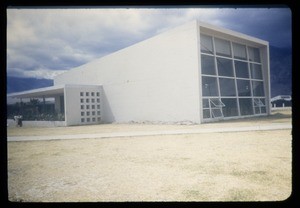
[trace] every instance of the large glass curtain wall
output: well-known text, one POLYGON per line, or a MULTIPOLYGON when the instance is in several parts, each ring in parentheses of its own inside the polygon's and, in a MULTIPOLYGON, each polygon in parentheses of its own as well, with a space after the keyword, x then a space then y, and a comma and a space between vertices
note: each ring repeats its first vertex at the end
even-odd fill
POLYGON ((264 85, 261 60, 260 55, 260 50, 257 48, 233 42, 223 39, 202 34, 200 35, 201 49, 202 88, 203 104, 203 118, 208 120, 213 118, 243 116, 259 114, 265 114, 266 112, 264 85))

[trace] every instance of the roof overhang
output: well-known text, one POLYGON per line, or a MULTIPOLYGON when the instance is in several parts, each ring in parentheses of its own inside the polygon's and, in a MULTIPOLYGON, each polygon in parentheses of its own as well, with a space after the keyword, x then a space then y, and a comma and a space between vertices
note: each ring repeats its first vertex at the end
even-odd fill
POLYGON ((17 93, 12 93, 7 95, 7 97, 16 98, 46 98, 53 97, 59 95, 63 95, 65 86, 63 85, 59 85, 61 86, 54 86, 42 88, 26 91, 21 92, 17 93))
POLYGON ((200 30, 205 33, 212 34, 216 36, 220 36, 224 38, 230 39, 230 40, 238 42, 238 43, 242 41, 244 45, 245 44, 248 44, 254 47, 262 47, 267 46, 269 45, 268 41, 267 41, 257 38, 238 32, 234 31, 229 29, 223 28, 213 25, 199 21, 197 21, 198 26, 200 26, 200 30))

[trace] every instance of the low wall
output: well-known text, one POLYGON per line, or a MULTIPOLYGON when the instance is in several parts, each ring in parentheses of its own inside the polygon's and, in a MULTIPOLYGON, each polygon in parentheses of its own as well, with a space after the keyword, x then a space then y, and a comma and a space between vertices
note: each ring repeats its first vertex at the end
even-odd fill
POLYGON ((293 108, 291 107, 273 107, 272 106, 271 111, 286 110, 290 110, 293 108))
MULTIPOLYGON (((65 121, 23 121, 22 123, 24 127, 30 126, 34 126, 39 127, 39 126, 44 127, 55 127, 66 126, 66 125, 65 121)), ((12 127, 16 126, 16 122, 12 119, 7 119, 7 126, 12 127)))

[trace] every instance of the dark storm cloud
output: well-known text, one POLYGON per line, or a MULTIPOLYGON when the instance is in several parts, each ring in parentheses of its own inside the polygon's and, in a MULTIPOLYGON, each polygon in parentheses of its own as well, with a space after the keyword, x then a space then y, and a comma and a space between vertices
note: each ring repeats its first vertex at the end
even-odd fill
POLYGON ((278 47, 286 47, 290 48, 292 43, 291 42, 291 12, 289 8, 265 9, 258 8, 256 9, 236 9, 235 11, 229 12, 222 17, 224 23, 227 28, 241 32, 255 37, 269 41, 270 45, 278 47))
POLYGON ((215 25, 234 30, 269 41, 271 45, 282 47, 291 45, 291 32, 290 11, 287 9, 198 9, 200 8, 170 9, 163 8, 159 9, 48 9, 9 9, 7 13, 7 74, 10 76, 43 78, 52 78, 59 73, 121 49, 153 36, 168 29, 185 23, 195 19, 215 25))

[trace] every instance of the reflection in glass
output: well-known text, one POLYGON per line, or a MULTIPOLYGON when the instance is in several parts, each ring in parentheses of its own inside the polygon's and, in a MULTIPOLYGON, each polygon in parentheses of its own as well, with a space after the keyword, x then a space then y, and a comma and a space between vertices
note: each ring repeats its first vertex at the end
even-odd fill
POLYGON ((219 78, 220 90, 221 96, 236 96, 235 82, 234 79, 223 78, 219 78))
POLYGON ((252 81, 253 96, 264 96, 264 91, 263 82, 261 81, 252 81))
POLYGON ((237 43, 233 43, 233 48, 234 58, 236 58, 246 60, 247 58, 246 50, 246 46, 244 45, 239 44, 237 43))
POLYGON ((253 115, 253 111, 252 100, 251 98, 240 98, 239 101, 240 111, 241 115, 253 115))
POLYGON ((217 62, 218 72, 219 76, 226 76, 233 77, 234 73, 233 75, 233 69, 232 60, 223 58, 217 58, 217 62))
POLYGON ((250 85, 250 81, 248 80, 243 80, 237 79, 237 83, 238 93, 239 96, 251 96, 250 85))
POLYGON ((231 50, 230 43, 229 41, 217 38, 213 39, 215 40, 215 44, 216 52, 217 55, 231 57, 231 50))
POLYGON ((212 37, 210 36, 205 35, 201 34, 200 37, 201 52, 213 54, 213 48, 212 37))
POLYGON ((251 74, 251 78, 254 79, 260 79, 264 78, 262 76, 262 72, 261 65, 257 64, 255 64, 251 63, 250 66, 251 74))
POLYGON ((202 74, 213 75, 215 75, 216 74, 215 67, 214 57, 213 56, 203 55, 201 57, 201 64, 202 74))
POLYGON ((248 63, 246 62, 238 61, 233 62, 235 63, 235 67, 236 77, 243 78, 249 78, 248 63))
POLYGON ((257 62, 260 63, 260 53, 258 48, 250 47, 248 47, 249 61, 257 62))
POLYGON ((202 90, 203 96, 217 96, 219 95, 218 90, 217 83, 217 79, 214 77, 210 77, 202 76, 202 90))
POLYGON ((225 107, 222 108, 224 117, 229 117, 238 116, 238 113, 237 102, 236 98, 223 98, 221 99, 225 106, 225 107))

